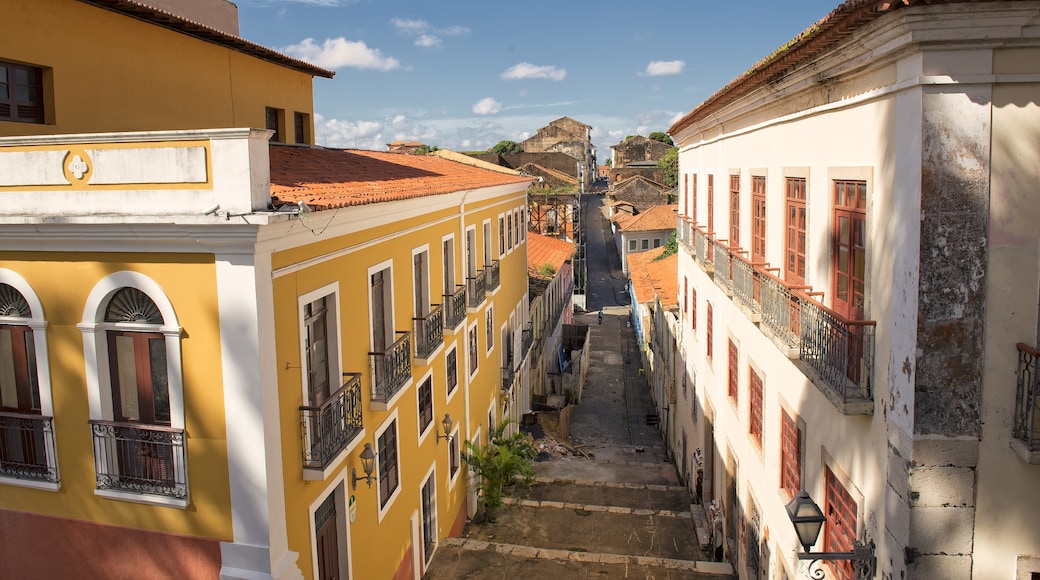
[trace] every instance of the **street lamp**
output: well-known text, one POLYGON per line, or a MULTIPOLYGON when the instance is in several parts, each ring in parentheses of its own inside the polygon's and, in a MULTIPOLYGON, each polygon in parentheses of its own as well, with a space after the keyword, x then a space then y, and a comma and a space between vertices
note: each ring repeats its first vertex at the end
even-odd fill
POLYGON ((375 476, 373 476, 375 455, 370 443, 365 443, 364 449, 359 456, 366 477, 358 477, 356 468, 352 468, 352 489, 356 490, 358 480, 364 480, 370 489, 375 476))
POLYGON ((451 442, 453 436, 450 434, 453 424, 453 420, 447 412, 441 422, 444 434, 442 435, 437 434, 437 441, 439 442, 440 439, 444 439, 451 442))
POLYGON ((853 541, 852 552, 811 552, 811 548, 816 542, 822 527, 826 519, 822 511, 805 490, 801 490, 786 506, 789 517, 796 530, 799 541, 806 553, 798 553, 799 560, 812 560, 809 566, 809 576, 816 580, 822 580, 825 576, 825 571, 817 565, 822 561, 852 561, 859 578, 866 579, 873 577, 876 563, 874 541, 863 544, 857 540, 853 541))

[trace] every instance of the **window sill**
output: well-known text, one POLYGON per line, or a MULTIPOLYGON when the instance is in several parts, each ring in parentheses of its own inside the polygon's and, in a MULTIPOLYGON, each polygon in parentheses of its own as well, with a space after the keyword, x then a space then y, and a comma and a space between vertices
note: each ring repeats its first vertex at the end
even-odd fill
POLYGON ((98 496, 110 499, 163 507, 170 507, 180 509, 186 509, 189 503, 189 499, 180 499, 169 497, 129 493, 110 490, 95 489, 94 494, 98 496))
POLYGON ((1012 448, 1022 461, 1032 465, 1040 465, 1040 451, 1030 451, 1027 445, 1023 439, 1012 438, 1010 444, 1012 448))
POLYGON ((442 351, 444 347, 443 339, 439 346, 431 353, 425 357, 421 357, 417 356, 413 358, 415 365, 420 366, 430 366, 434 360, 439 356, 442 351))
POLYGON ((370 410, 377 411, 387 411, 393 408, 393 407, 403 394, 410 389, 414 382, 414 378, 409 378, 386 402, 374 400, 370 400, 370 410))
POLYGON ((53 482, 7 477, 0 477, 0 485, 7 485, 41 490, 50 491, 56 491, 60 490, 61 482, 53 482))

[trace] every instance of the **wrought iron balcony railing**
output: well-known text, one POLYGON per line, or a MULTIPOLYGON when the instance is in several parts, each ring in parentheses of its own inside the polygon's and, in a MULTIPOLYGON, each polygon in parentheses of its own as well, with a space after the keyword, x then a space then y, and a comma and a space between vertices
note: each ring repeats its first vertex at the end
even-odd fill
POLYGON ((817 302, 800 291, 798 297, 800 308, 800 332, 799 359, 815 371, 842 404, 841 410, 847 414, 860 414, 855 410, 850 410, 850 405, 869 403, 869 411, 873 411, 871 383, 873 367, 875 321, 850 320, 817 302))
POLYGON ((325 469, 346 446, 363 429, 361 399, 361 373, 344 373, 344 384, 326 400, 317 406, 299 406, 302 433, 303 463, 305 469, 325 469))
POLYGON ((91 420, 97 489, 186 500, 188 496, 188 483, 186 471, 186 447, 183 429, 136 423, 125 423, 97 420, 91 420))
POLYGON ((486 299, 487 284, 486 283, 486 270, 481 270, 473 277, 467 278, 467 306, 473 308, 478 308, 486 299))
POLYGON ((689 253, 693 254, 693 243, 692 234, 693 226, 689 218, 680 215, 677 219, 677 237, 679 242, 689 253))
POLYGON ((0 413, 0 477, 4 477, 52 483, 58 483, 59 479, 57 470, 55 442, 53 435, 53 418, 45 416, 15 413, 0 413))
POLYGON ((411 377, 411 332, 396 332, 397 340, 387 348, 385 352, 369 353, 372 370, 372 398, 374 402, 387 403, 411 377))
POLYGON ((415 342, 416 357, 424 359, 432 355, 443 342, 444 326, 444 310, 442 305, 433 305, 429 313, 420 318, 413 318, 414 332, 416 337, 415 342))
POLYGON ((731 281, 734 299, 750 311, 753 322, 758 322, 761 318, 761 278, 757 274, 754 268, 764 266, 764 263, 752 263, 742 256, 732 253, 730 260, 732 276, 731 281))
POLYGON ((447 309, 444 315, 444 328, 447 330, 453 330, 459 326, 466 318, 466 311, 467 301, 466 286, 458 285, 454 294, 444 296, 447 309))
POLYGON ((502 391, 508 391, 512 386, 515 376, 515 370, 510 366, 505 367, 501 367, 501 376, 502 382, 501 387, 502 391))
POLYGON ((713 244, 709 241, 713 246, 714 281, 729 294, 732 294, 732 282, 731 253, 724 240, 715 240, 713 244))
POLYGON ((1017 372, 1017 386, 1013 433, 1013 437, 1022 441, 1029 453, 1040 452, 1040 375, 1037 371, 1037 364, 1040 357, 1040 351, 1023 343, 1018 343, 1017 347, 1019 360, 1017 372))
POLYGON ((487 278, 486 286, 488 291, 495 291, 501 286, 500 277, 500 261, 494 260, 490 265, 486 266, 487 278))
POLYGON ((791 292, 809 288, 804 286, 791 286, 764 268, 755 270, 756 276, 760 282, 760 301, 762 313, 762 323, 780 340, 790 348, 798 349, 800 338, 800 306, 798 300, 791 292))
POLYGON ((526 357, 530 351, 534 341, 532 324, 528 323, 522 331, 522 345, 521 358, 526 357))
POLYGON ((694 227, 693 232, 695 252, 696 257, 702 268, 709 274, 713 274, 714 249, 711 247, 713 243, 708 233, 698 227, 694 227))

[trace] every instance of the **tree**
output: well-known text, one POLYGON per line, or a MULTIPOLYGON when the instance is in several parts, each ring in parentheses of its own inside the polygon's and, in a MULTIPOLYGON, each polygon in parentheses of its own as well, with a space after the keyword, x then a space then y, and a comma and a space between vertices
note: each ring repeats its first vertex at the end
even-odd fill
POLYGON ((677 148, 672 147, 662 158, 656 166, 664 169, 664 185, 671 187, 677 187, 678 183, 678 159, 677 148))
POLYGON ((473 441, 465 441, 462 457, 474 474, 480 477, 479 488, 482 492, 482 500, 485 507, 491 513, 488 518, 493 522, 493 512, 503 505, 503 488, 508 485, 519 484, 526 487, 533 480, 534 474, 532 464, 537 455, 537 451, 527 434, 521 431, 509 436, 504 435, 510 421, 506 420, 495 428, 490 435, 488 444, 484 447, 473 441))
POLYGON ((663 132, 651 132, 648 138, 652 140, 658 141, 664 143, 668 145, 674 146, 674 142, 670 136, 663 132))
POLYGON ((514 141, 506 140, 501 140, 491 150, 491 152, 501 155, 506 154, 516 154, 524 152, 522 146, 514 141))
POLYGON ((424 144, 413 149, 412 154, 417 155, 426 155, 432 152, 440 150, 438 146, 432 146, 424 144))

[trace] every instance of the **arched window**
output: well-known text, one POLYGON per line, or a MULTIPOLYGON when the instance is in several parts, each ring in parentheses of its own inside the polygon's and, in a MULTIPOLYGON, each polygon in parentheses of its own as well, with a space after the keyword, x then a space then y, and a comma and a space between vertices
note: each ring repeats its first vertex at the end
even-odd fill
POLYGON ((87 377, 97 477, 97 494, 109 497, 184 507, 188 500, 181 365, 180 330, 173 307, 159 285, 142 274, 124 271, 110 275, 97 284, 88 298, 80 328, 84 334, 84 353, 88 368, 87 377))
POLYGON ((53 433, 52 407, 44 321, 41 303, 24 278, 10 270, 0 268, 0 483, 19 485, 55 490, 59 488, 59 481, 53 433))

